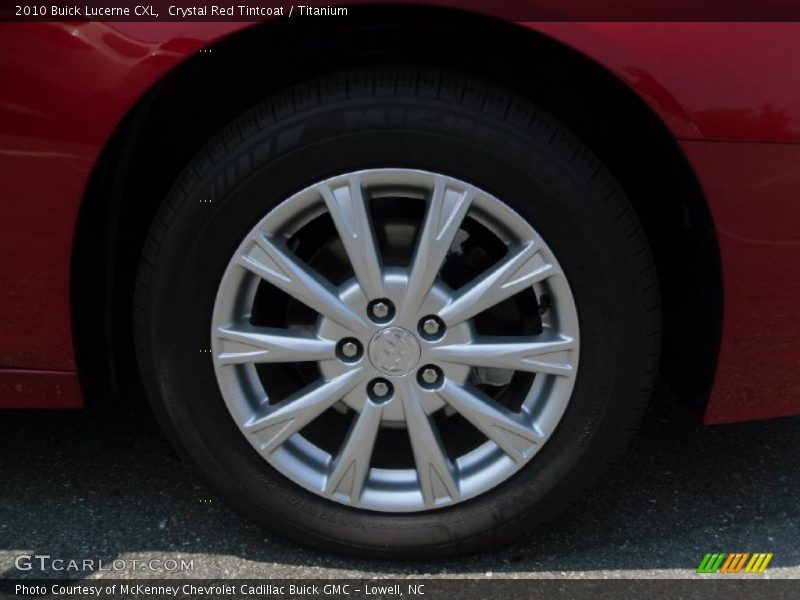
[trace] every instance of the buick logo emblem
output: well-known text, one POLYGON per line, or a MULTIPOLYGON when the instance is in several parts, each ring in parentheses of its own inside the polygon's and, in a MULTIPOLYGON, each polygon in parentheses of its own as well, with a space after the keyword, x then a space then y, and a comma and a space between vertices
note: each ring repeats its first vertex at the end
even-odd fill
POLYGON ((419 361, 421 354, 420 345, 413 333, 399 327, 389 327, 378 332, 372 339, 369 345, 368 355, 371 363, 377 370, 389 376, 397 376, 404 375, 411 371, 419 361))

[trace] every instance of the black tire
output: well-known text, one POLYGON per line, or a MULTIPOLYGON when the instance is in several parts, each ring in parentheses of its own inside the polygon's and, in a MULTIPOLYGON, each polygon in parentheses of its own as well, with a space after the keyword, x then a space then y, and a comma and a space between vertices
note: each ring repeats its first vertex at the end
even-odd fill
POLYGON ((258 106, 228 126, 180 175, 153 224, 141 258, 135 303, 135 332, 139 366, 148 394, 173 444, 195 465, 220 495, 262 526, 321 549, 367 556, 422 557, 483 550, 511 540, 560 512, 597 478, 628 441, 649 398, 659 361, 660 316, 657 280, 648 244, 635 214, 616 181, 584 144, 553 118, 513 93, 481 80, 428 69, 382 68, 341 73, 303 84, 258 106), (315 181, 356 169, 387 166, 417 168, 445 172, 486 189, 512 206, 543 235, 568 277, 579 313, 581 333, 580 368, 569 408, 544 448, 514 476, 479 497, 444 508, 418 513, 391 514, 358 510, 318 497, 284 478, 254 451, 233 422, 220 395, 209 353, 209 324, 219 280, 234 250, 252 226, 276 204, 315 181))

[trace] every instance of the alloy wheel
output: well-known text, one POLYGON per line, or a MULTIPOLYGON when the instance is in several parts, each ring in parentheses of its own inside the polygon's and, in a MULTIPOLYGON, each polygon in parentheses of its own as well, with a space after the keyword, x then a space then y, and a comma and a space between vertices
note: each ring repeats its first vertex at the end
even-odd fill
POLYGON ((314 494, 349 506, 383 512, 415 512, 454 504, 484 493, 511 477, 542 449, 566 410, 577 374, 579 351, 578 315, 567 279, 550 248, 525 219, 492 194, 445 174, 406 169, 374 169, 347 173, 313 184, 277 205, 246 235, 226 268, 216 298, 211 329, 212 351, 217 381, 231 416, 246 439, 273 468, 314 494))

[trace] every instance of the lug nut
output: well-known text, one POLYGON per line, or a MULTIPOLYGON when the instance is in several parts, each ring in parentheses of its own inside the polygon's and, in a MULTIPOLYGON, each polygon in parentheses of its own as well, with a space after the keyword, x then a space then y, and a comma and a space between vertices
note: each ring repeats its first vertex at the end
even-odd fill
POLYGON ((441 383, 443 376, 442 370, 433 365, 425 365, 418 371, 417 376, 418 383, 424 388, 432 389, 441 383))
POLYGON ((385 397, 389 393, 389 389, 388 384, 382 381, 379 381, 373 385, 372 391, 375 396, 380 397, 385 397))
POLYGON ((389 309, 388 305, 382 302, 377 302, 372 308, 372 313, 374 317, 379 318, 383 318, 387 317, 389 313, 389 309))
POLYGON ((430 318, 423 321, 423 329, 426 333, 430 335, 434 335, 438 333, 439 329, 439 323, 434 319, 430 318))
POLYGON ((421 373, 421 377, 423 381, 429 384, 434 384, 438 379, 438 374, 435 369, 429 367, 423 369, 421 373))
POLYGON ((371 302, 368 306, 368 313, 373 320, 380 323, 388 322, 393 318, 395 310, 391 301, 387 299, 378 299, 371 302))
POLYGON ((359 358, 362 352, 362 347, 359 341, 353 338, 345 338, 339 342, 336 351, 337 355, 340 360, 350 361, 359 358))
POLYGON ((393 387, 391 383, 384 379, 375 379, 370 384, 368 390, 368 394, 371 400, 376 403, 382 403, 390 400, 393 391, 393 387))
POLYGON ((351 358, 355 357, 358 353, 358 346, 353 342, 345 342, 342 346, 342 354, 347 357, 351 358))
POLYGON ((418 331, 421 336, 426 339, 431 340, 440 338, 444 334, 445 326, 441 319, 434 315, 430 315, 421 319, 418 325, 418 331))

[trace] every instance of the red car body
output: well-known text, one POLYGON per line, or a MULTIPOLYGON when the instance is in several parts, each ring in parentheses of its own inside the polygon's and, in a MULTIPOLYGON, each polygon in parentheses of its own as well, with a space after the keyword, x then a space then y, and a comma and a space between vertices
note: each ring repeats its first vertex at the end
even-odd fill
MULTIPOLYGON (((576 51, 624 83, 653 111, 680 146, 702 189, 717 237, 722 279, 722 326, 713 385, 702 416, 707 424, 800 414, 800 179, 800 25, 788 23, 535 23, 512 25, 576 51)), ((153 86, 185 60, 250 27, 253 23, 4 23, 0 28, 0 177, 4 185, 0 229, 0 407, 81 407, 83 402, 75 350, 73 257, 81 208, 101 156, 118 126, 153 86)), ((492 14, 491 3, 477 3, 475 11, 492 14)))

